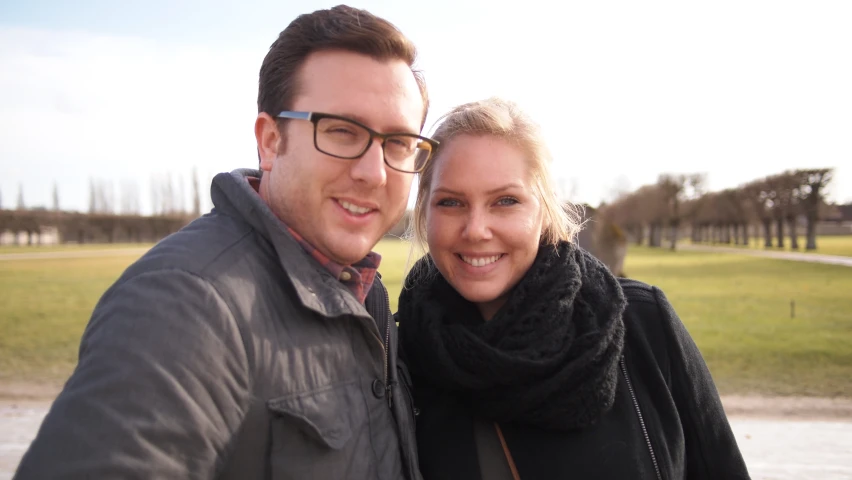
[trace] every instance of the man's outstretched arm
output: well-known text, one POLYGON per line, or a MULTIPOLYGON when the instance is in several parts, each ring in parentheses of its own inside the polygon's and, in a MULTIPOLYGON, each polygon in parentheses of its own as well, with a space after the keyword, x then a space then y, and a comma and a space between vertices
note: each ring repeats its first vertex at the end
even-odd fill
POLYGON ((212 286, 201 278, 180 270, 165 270, 138 275, 112 287, 99 302, 82 338, 78 366, 49 411, 35 439, 19 465, 15 479, 81 478, 213 478, 229 448, 233 433, 238 429, 248 400, 249 378, 248 363, 242 338, 229 308, 212 286))

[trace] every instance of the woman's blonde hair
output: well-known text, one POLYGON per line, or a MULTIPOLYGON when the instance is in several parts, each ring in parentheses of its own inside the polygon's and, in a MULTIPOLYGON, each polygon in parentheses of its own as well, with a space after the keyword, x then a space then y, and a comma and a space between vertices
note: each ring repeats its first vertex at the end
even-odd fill
POLYGON ((488 99, 469 103, 458 106, 440 118, 440 124, 432 137, 440 143, 426 167, 420 174, 417 196, 409 228, 409 238, 413 238, 415 244, 427 252, 426 211, 436 165, 440 160, 442 153, 455 138, 462 135, 493 136, 509 142, 526 154, 532 179, 532 187, 542 206, 543 218, 542 245, 555 245, 561 241, 573 241, 582 228, 581 215, 578 207, 568 202, 561 202, 557 196, 550 168, 552 157, 542 138, 540 127, 514 103, 500 98, 493 97, 488 99))

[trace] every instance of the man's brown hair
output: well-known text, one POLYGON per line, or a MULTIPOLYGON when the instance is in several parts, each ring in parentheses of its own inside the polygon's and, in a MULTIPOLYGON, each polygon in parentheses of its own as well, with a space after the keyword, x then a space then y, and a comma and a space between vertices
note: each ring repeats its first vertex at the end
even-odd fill
POLYGON ((414 44, 391 23, 366 11, 343 5, 302 15, 291 22, 280 34, 278 38, 271 46, 262 64, 259 77, 258 112, 265 112, 274 118, 279 112, 290 109, 299 89, 299 71, 308 56, 314 52, 328 50, 342 50, 363 54, 380 61, 402 60, 410 67, 419 87, 424 107, 421 130, 425 121, 429 103, 425 80, 421 72, 413 68, 417 53, 414 44))

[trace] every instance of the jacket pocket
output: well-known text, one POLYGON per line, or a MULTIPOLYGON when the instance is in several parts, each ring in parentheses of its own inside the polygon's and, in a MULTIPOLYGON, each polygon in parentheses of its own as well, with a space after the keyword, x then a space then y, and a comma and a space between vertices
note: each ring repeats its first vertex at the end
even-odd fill
POLYGON ((269 454, 271 477, 277 479, 315 479, 370 478, 373 454, 370 442, 368 420, 362 392, 355 381, 321 388, 307 393, 271 399, 266 403, 271 415, 271 448, 269 454))

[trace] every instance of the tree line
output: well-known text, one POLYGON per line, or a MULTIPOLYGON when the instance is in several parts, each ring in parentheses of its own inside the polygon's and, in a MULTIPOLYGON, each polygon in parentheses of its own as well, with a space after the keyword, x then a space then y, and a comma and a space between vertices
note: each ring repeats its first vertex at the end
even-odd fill
MULTIPOLYGON (((149 197, 151 207, 150 211, 152 216, 181 216, 186 215, 201 216, 201 191, 197 170, 193 169, 190 180, 191 196, 189 204, 183 176, 174 177, 170 174, 151 176, 149 197)), ((88 213, 94 215, 114 215, 137 216, 142 214, 141 191, 136 180, 120 180, 117 190, 114 181, 90 177, 88 188, 88 213)), ((25 201, 23 185, 19 184, 15 206, 11 208, 4 207, 2 193, 0 193, 0 209, 31 210, 50 210, 58 212, 63 210, 61 206, 58 185, 54 183, 52 191, 52 203, 50 207, 42 206, 28 206, 25 201)))
POLYGON ((765 247, 783 247, 787 235, 792 249, 799 249, 799 219, 804 218, 806 226, 806 250, 816 250, 816 226, 826 210, 824 194, 835 173, 832 168, 790 170, 750 181, 737 187, 716 191, 706 191, 706 174, 661 174, 655 184, 645 185, 631 192, 624 193, 609 204, 602 205, 599 214, 602 220, 619 226, 638 244, 660 247, 667 232, 670 249, 675 249, 678 238, 688 227, 692 242, 703 243, 749 244, 751 227, 759 225, 765 247))

